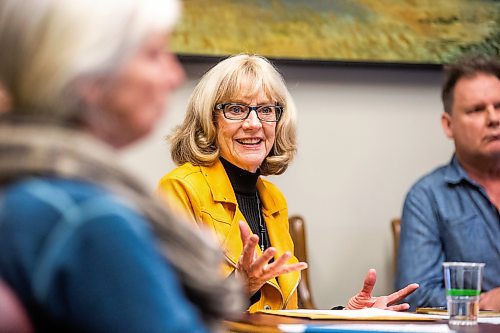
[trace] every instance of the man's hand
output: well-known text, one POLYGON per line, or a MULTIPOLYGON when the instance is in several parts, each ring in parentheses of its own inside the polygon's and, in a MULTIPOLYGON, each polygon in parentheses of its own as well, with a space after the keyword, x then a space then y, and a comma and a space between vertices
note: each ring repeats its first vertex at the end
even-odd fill
POLYGON ((307 263, 303 262, 292 264, 286 264, 293 254, 286 252, 273 262, 269 263, 276 253, 276 249, 272 247, 266 249, 260 257, 258 257, 255 249, 259 241, 258 235, 252 234, 248 226, 245 222, 241 221, 239 223, 240 232, 240 236, 243 243, 243 251, 238 261, 235 273, 235 275, 242 279, 246 284, 249 295, 253 295, 269 280, 280 275, 294 271, 299 271, 307 268, 307 263))
POLYGON ((481 294, 480 296, 479 307, 480 310, 485 310, 500 311, 500 287, 497 287, 481 294))
POLYGON ((410 308, 408 303, 398 304, 394 304, 403 299, 416 290, 419 286, 417 283, 411 284, 402 289, 387 296, 372 297, 372 292, 376 282, 376 272, 374 269, 370 269, 365 278, 363 287, 361 291, 350 299, 346 308, 347 309, 377 308, 398 311, 404 311, 410 308))

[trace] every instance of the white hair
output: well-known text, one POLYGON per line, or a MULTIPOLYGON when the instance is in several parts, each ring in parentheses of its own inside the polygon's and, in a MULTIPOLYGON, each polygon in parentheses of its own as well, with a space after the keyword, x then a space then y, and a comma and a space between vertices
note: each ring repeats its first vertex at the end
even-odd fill
POLYGON ((170 31, 178 18, 180 10, 178 0, 0 0, 0 80, 11 95, 13 109, 17 109, 21 112, 33 112, 32 109, 60 117, 69 117, 78 107, 79 99, 72 84, 79 78, 91 78, 108 77, 117 72, 120 66, 127 58, 132 56, 147 36, 154 32, 170 31))

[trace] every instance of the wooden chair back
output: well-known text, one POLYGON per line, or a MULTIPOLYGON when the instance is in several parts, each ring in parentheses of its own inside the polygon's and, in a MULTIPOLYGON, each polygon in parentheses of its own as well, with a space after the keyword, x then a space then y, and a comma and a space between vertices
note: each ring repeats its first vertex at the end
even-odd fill
POLYGON ((396 270, 397 260, 398 251, 400 238, 401 223, 401 219, 399 218, 395 218, 391 220, 391 226, 393 238, 393 264, 394 270, 396 270))
MULTIPOLYGON (((294 243, 295 255, 299 261, 308 262, 307 247, 306 232, 305 221, 303 217, 299 215, 293 215, 289 217, 289 230, 294 243)), ((299 308, 310 309, 317 309, 314 303, 310 286, 309 272, 309 268, 308 268, 301 271, 301 280, 298 286, 298 298, 299 308)))

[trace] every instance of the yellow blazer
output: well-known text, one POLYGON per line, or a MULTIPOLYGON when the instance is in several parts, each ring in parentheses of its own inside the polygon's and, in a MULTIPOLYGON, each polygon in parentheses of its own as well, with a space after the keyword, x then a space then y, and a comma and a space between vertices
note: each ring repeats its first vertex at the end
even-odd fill
MULTIPOLYGON (((238 207, 237 200, 229 179, 221 162, 217 160, 215 164, 209 167, 197 166, 187 163, 166 174, 160 181, 158 188, 159 194, 170 207, 185 216, 189 220, 206 226, 214 231, 225 254, 226 262, 223 268, 225 276, 229 276, 234 270, 243 249, 238 222, 246 220, 238 207)), ((262 203, 263 214, 269 236, 270 244, 277 249, 276 259, 282 254, 287 251, 294 253, 293 243, 289 234, 287 205, 284 196, 275 185, 259 177, 257 184, 257 190, 262 203)), ((261 309, 294 309, 298 308, 297 297, 297 288, 300 277, 300 272, 291 272, 269 280, 261 289, 261 298, 249 308, 250 313, 261 309)), ((289 263, 298 263, 296 256, 291 257, 289 263)), ((261 254, 261 249, 257 246, 256 251, 261 254)))

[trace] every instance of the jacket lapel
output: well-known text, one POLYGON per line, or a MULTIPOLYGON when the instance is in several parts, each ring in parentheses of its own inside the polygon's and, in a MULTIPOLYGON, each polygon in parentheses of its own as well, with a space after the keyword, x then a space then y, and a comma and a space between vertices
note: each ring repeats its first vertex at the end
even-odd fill
POLYGON ((242 244, 238 224, 238 220, 244 220, 242 214, 237 207, 237 200, 229 179, 221 162, 218 159, 213 166, 207 167, 201 167, 202 172, 207 182, 212 194, 212 198, 215 203, 220 203, 225 206, 225 210, 229 213, 231 221, 229 231, 225 236, 225 239, 222 245, 227 259, 231 266, 235 267, 240 255, 242 251, 242 244))

